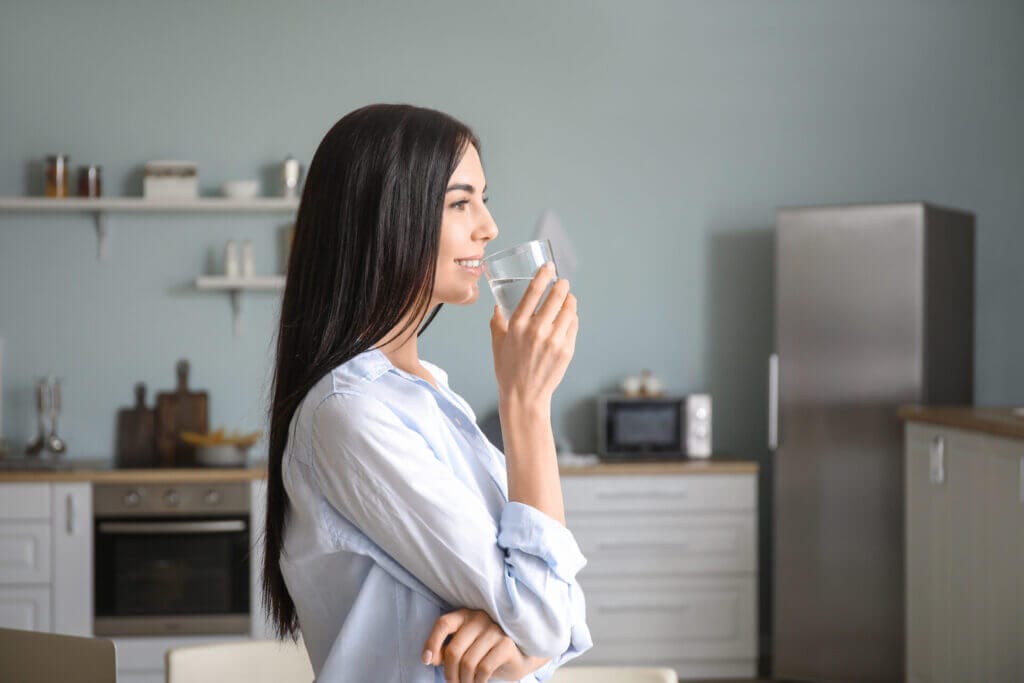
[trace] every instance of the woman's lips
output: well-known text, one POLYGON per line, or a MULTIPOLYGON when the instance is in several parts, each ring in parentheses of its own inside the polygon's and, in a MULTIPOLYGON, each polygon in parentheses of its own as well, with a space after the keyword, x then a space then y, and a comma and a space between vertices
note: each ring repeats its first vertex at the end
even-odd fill
POLYGON ((479 277, 482 273, 482 265, 474 267, 470 267, 462 265, 457 262, 456 261, 456 265, 461 269, 465 271, 473 274, 479 277))

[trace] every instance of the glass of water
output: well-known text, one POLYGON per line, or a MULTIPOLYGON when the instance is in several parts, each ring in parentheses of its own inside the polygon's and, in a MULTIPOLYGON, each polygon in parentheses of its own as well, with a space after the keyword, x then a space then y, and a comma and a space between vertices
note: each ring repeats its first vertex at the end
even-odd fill
POLYGON ((482 267, 493 295, 507 321, 512 315, 540 267, 547 262, 551 262, 555 267, 555 275, 546 287, 538 304, 538 309, 545 300, 557 278, 557 269, 549 239, 529 241, 500 251, 483 258, 482 267))

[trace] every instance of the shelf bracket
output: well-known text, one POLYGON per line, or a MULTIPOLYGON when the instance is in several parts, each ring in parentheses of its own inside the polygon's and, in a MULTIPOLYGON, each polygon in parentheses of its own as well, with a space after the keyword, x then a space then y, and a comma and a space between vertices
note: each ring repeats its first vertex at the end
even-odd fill
POLYGON ((241 290, 232 288, 229 292, 232 312, 233 335, 237 337, 242 335, 243 329, 241 317, 241 290))
POLYGON ((94 214, 94 219, 97 236, 97 259, 101 261, 106 260, 108 253, 108 243, 109 229, 107 212, 97 210, 94 214))

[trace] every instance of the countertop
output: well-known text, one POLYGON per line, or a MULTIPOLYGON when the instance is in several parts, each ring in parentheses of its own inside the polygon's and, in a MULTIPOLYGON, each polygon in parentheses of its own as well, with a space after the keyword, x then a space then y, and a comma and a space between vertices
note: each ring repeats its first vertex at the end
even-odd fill
POLYGON ((898 417, 909 422, 920 422, 980 432, 998 436, 1020 439, 1024 439, 1024 415, 1016 412, 1013 407, 954 406, 950 405, 935 406, 913 405, 906 405, 899 408, 898 417))
MULTIPOLYGON (((0 482, 56 482, 87 481, 99 483, 230 482, 266 479, 266 461, 256 461, 247 467, 161 468, 145 469, 141 468, 123 469, 114 468, 110 460, 77 458, 62 462, 59 470, 0 469, 0 482)), ((686 459, 670 461, 630 462, 603 462, 590 465, 559 466, 561 476, 607 475, 712 474, 755 474, 759 471, 757 462, 721 455, 706 459, 686 459)))

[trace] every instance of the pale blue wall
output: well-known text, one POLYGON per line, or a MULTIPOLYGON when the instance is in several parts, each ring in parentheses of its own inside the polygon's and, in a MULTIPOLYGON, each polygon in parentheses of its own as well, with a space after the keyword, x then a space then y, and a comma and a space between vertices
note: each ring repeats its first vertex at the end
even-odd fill
MULTIPOLYGON (((492 208, 502 230, 496 247, 528 238, 542 208, 553 207, 577 242, 582 268, 572 284, 580 302, 581 327, 575 360, 555 398, 555 425, 583 451, 594 447, 591 395, 614 387, 622 376, 650 367, 675 391, 711 390, 715 396, 715 436, 719 449, 765 459, 765 362, 772 338, 772 223, 778 205, 923 199, 973 210, 978 214, 977 397, 981 403, 1024 403, 1024 224, 1024 11, 1020 2, 735 1, 615 2, 92 2, 6 1, 0 9, 0 195, 20 194, 36 186, 25 168, 49 152, 69 153, 73 163, 102 163, 108 194, 139 191, 135 168, 149 158, 186 158, 198 161, 204 190, 213 191, 226 179, 254 176, 290 152, 307 161, 327 128, 346 111, 374 101, 409 102, 446 110, 474 126, 482 139, 492 208)), ((276 303, 273 296, 248 294, 243 302, 246 335, 232 338, 227 296, 187 291, 229 237, 254 240, 259 270, 276 268, 277 217, 114 217, 110 261, 97 263, 91 222, 82 217, 0 215, 0 336, 6 338, 3 415, 6 433, 17 446, 31 435, 33 378, 51 369, 65 378, 63 433, 76 456, 110 454, 116 409, 131 403, 133 382, 144 379, 153 390, 173 387, 175 359, 190 358, 194 384, 210 391, 213 425, 262 427, 276 303)), ((422 341, 422 356, 450 370, 452 384, 482 414, 496 403, 488 327, 492 301, 486 291, 476 307, 444 310, 422 341)))

